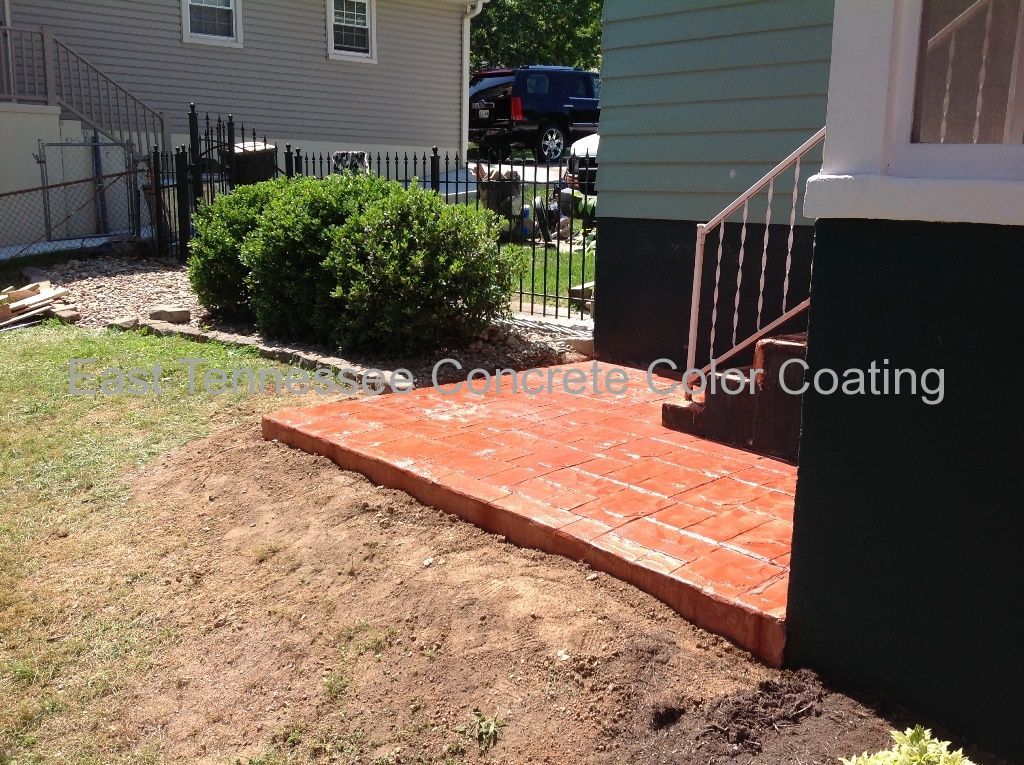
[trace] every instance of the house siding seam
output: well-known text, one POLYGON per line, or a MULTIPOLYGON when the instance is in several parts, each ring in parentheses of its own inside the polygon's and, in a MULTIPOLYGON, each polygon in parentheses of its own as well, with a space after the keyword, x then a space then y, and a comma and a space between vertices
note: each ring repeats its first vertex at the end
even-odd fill
POLYGON ((268 0, 242 0, 244 47, 237 48, 182 42, 181 0, 95 0, 72 4, 62 0, 12 0, 12 19, 18 27, 47 26, 59 38, 153 108, 166 114, 172 134, 187 133, 187 105, 194 101, 201 112, 232 114, 259 134, 299 140, 349 142, 430 147, 459 145, 462 50, 462 6, 425 0, 377 0, 377 64, 328 59, 325 0, 294 0, 285 4, 268 0))
MULTIPOLYGON (((606 0, 603 36, 601 146, 599 185, 602 217, 701 221, 711 218, 825 123, 831 44, 832 1, 824 0, 760 0, 756 2, 728 2, 724 0, 691 0, 687 2, 606 0)), ((800 170, 804 180, 819 169, 815 157, 800 170)))

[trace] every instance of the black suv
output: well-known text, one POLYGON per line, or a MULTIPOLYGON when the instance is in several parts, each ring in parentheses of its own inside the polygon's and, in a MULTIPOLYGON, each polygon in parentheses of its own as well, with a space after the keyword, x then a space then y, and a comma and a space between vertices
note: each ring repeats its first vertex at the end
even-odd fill
POLYGON ((600 80, 597 74, 573 68, 548 66, 527 66, 517 69, 495 69, 478 72, 471 80, 469 97, 470 101, 469 138, 478 145, 486 156, 499 159, 507 157, 512 148, 533 148, 537 161, 558 161, 565 155, 571 143, 578 139, 597 132, 600 113, 600 80))

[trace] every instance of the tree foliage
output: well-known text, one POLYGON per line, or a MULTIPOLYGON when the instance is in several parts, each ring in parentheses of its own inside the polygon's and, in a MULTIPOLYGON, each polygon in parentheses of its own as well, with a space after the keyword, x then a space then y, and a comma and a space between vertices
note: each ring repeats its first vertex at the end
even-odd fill
POLYGON ((574 66, 589 70, 598 68, 600 61, 602 0, 490 0, 472 24, 471 64, 474 71, 486 67, 516 67, 531 64, 540 64, 574 66))

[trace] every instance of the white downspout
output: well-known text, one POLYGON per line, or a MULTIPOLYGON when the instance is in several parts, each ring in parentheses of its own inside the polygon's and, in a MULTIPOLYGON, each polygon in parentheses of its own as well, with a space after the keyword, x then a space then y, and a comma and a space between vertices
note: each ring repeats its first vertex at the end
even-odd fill
POLYGON ((466 12, 463 18, 462 35, 462 83, 461 106, 460 141, 460 154, 462 161, 466 162, 468 147, 469 102, 471 23, 472 19, 481 13, 484 3, 488 0, 475 0, 475 3, 467 5, 466 12))

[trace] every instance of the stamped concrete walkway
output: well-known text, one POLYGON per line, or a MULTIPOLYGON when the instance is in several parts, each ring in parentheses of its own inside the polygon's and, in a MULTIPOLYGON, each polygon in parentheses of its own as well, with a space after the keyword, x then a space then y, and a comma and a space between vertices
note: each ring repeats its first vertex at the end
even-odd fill
MULTIPOLYGON (((263 436, 324 456, 381 484, 406 491, 421 501, 453 513, 515 543, 581 560, 656 596, 692 622, 731 639, 775 666, 782 661, 796 469, 791 465, 665 429, 660 424, 660 404, 672 394, 652 391, 644 371, 627 370, 624 395, 612 395, 604 385, 610 365, 586 363, 552 368, 554 391, 534 395, 512 391, 513 376, 500 377, 501 390, 480 396, 461 391, 449 396, 452 386, 280 411, 263 417, 263 436), (565 381, 587 390, 575 396, 562 388, 565 381), (600 393, 593 390, 595 368, 600 393)), ((536 389, 541 378, 526 381, 536 389)))

